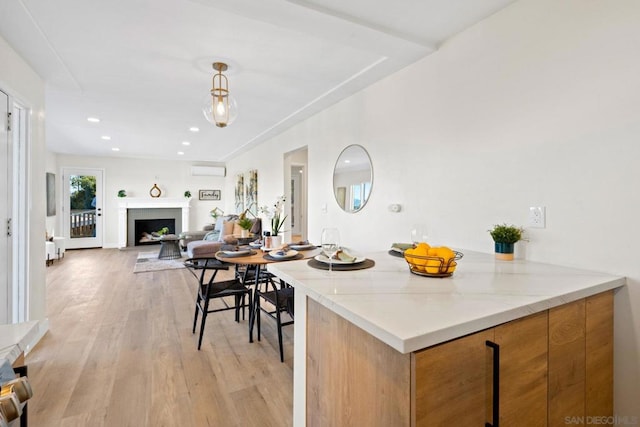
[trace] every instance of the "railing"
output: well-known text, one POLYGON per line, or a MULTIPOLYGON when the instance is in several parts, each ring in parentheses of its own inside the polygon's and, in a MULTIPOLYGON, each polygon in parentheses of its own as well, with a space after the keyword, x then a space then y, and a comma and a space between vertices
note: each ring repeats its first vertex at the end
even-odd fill
POLYGON ((90 210, 72 211, 70 217, 70 238, 95 237, 96 229, 96 209, 90 210))

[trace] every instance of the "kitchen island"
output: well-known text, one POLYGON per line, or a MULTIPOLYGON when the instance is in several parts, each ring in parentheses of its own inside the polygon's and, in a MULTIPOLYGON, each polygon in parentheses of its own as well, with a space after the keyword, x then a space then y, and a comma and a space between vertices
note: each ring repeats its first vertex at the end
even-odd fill
POLYGON ((329 272, 310 268, 305 261, 269 264, 268 270, 296 288, 294 346, 294 425, 445 425, 448 421, 460 425, 483 425, 499 415, 502 425, 509 425, 509 416, 527 416, 537 422, 528 424, 519 419, 517 425, 547 425, 547 411, 550 419, 606 411, 611 407, 613 290, 626 284, 624 278, 601 273, 520 260, 510 262, 494 260, 493 255, 461 250, 465 255, 451 278, 429 278, 411 274, 405 261, 386 252, 365 254, 376 262, 373 269, 329 272), (515 401, 505 394, 510 390, 523 396, 515 401), (598 397, 593 404, 589 392, 598 397), (578 402, 580 394, 588 401, 578 402))

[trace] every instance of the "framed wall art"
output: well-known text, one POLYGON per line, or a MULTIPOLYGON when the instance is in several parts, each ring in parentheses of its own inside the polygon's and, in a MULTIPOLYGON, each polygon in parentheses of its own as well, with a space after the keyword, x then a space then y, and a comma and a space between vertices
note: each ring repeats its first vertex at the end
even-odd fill
POLYGON ((236 213, 242 213, 244 210, 244 175, 237 175, 236 179, 235 194, 235 207, 236 213))
POLYGON ((217 201, 221 200, 221 190, 199 190, 199 200, 210 200, 217 201))
POLYGON ((46 216, 56 216, 55 191, 55 174, 47 172, 46 175, 46 216))
POLYGON ((258 212, 258 170, 249 170, 246 184, 245 203, 245 208, 250 210, 249 211, 253 214, 257 216, 258 212))

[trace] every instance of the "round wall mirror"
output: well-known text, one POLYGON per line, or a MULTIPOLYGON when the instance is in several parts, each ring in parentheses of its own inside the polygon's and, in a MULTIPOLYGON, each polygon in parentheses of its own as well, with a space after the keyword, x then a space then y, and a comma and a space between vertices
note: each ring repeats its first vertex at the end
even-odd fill
POLYGON ((373 170, 371 160, 368 153, 364 147, 354 144, 346 147, 339 156, 334 167, 333 182, 334 195, 337 203, 345 212, 358 212, 365 206, 369 198, 371 192, 373 180, 373 170))

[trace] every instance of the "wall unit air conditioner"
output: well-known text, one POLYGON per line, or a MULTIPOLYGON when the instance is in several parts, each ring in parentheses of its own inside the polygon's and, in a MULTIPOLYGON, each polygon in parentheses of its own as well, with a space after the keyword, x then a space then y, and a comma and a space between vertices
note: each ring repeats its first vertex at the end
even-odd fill
POLYGON ((226 176, 226 168, 218 166, 191 166, 191 176, 217 176, 222 177, 226 176))

